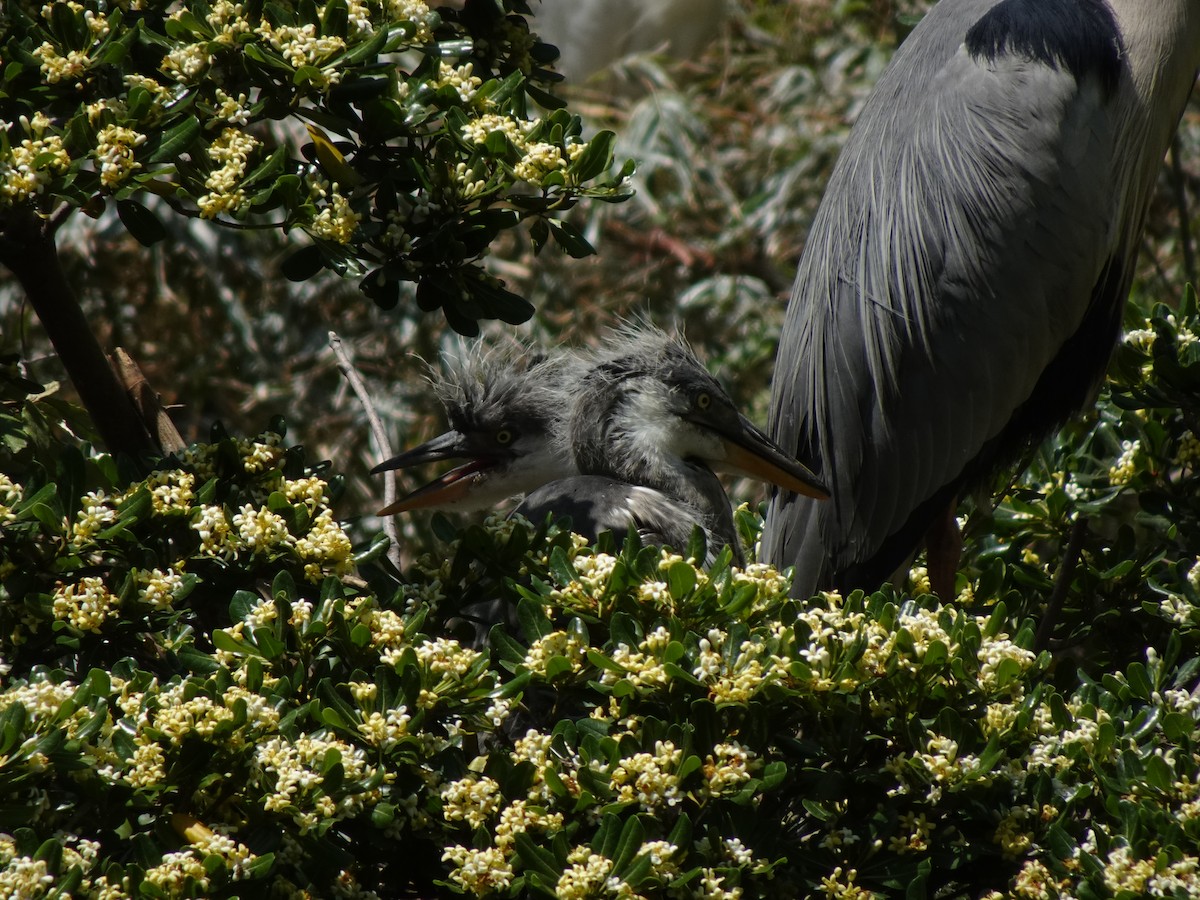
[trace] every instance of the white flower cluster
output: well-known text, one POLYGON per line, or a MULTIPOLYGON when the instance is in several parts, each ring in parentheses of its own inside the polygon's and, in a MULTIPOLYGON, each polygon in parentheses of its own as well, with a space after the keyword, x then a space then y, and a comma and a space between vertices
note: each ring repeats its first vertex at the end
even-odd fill
POLYGON ((1159 607, 1163 616, 1179 625, 1192 625, 1196 624, 1197 607, 1185 596, 1175 593, 1170 593, 1160 602, 1159 607))
POLYGON ((652 633, 642 640, 635 649, 621 642, 615 647, 610 656, 611 662, 622 668, 623 672, 619 674, 611 669, 604 669, 600 675, 600 683, 611 684, 623 679, 638 687, 651 690, 668 684, 669 678, 662 659, 662 651, 665 647, 664 635, 668 635, 665 629, 660 627, 658 631, 652 633))
POLYGON ((555 631, 534 641, 526 653, 523 665, 535 674, 546 677, 547 673, 547 665, 552 659, 563 658, 569 663, 571 673, 577 673, 582 670, 586 658, 587 644, 580 635, 573 632, 555 631))
POLYGON ((708 781, 708 789, 715 796, 736 791, 752 777, 754 772, 762 767, 762 763, 751 750, 737 742, 720 743, 713 747, 713 752, 706 758, 703 771, 708 781))
POLYGON ((480 652, 464 647, 456 640, 443 638, 426 641, 416 647, 416 652, 419 662, 430 670, 434 675, 454 680, 463 678, 481 656, 480 652))
POLYGON ((250 157, 262 143, 256 138, 234 127, 226 127, 210 145, 206 153, 218 166, 205 179, 205 186, 209 193, 202 196, 198 202, 201 217, 211 219, 223 213, 235 215, 244 207, 247 197, 240 184, 246 174, 250 157))
POLYGON ((499 809, 503 800, 498 783, 487 777, 475 777, 471 776, 447 784, 441 789, 442 815, 449 822, 464 822, 473 830, 482 827, 499 809))
POLYGON ((618 558, 606 553, 576 555, 571 561, 577 576, 572 582, 551 592, 549 599, 557 605, 570 609, 585 611, 595 611, 599 601, 606 591, 618 558))
POLYGON ((170 567, 166 571, 156 568, 152 570, 134 570, 135 579, 138 586, 138 600, 158 609, 166 609, 172 606, 177 593, 184 584, 183 573, 170 567))
POLYGON ((705 637, 698 641, 697 662, 691 674, 708 685, 710 698, 717 703, 745 703, 757 695, 767 682, 768 670, 774 670, 774 663, 762 640, 747 640, 734 647, 730 635, 719 629, 710 629, 705 637))
POLYGON ((512 883, 514 873, 509 860, 501 849, 495 847, 482 849, 469 848, 459 845, 451 845, 444 853, 442 859, 455 865, 450 877, 467 892, 478 896, 482 896, 504 890, 512 883))
POLYGON ((1109 480, 1112 485, 1117 486, 1127 484, 1137 472, 1137 463, 1141 448, 1140 440, 1131 441, 1127 440, 1122 442, 1122 452, 1109 471, 1109 480))
MULTIPOLYGON (((346 49, 346 43, 344 39, 335 35, 322 35, 317 33, 317 26, 313 23, 296 26, 274 26, 263 20, 254 31, 281 55, 293 68, 318 67, 346 49)), ((340 79, 340 72, 334 67, 330 66, 322 69, 323 84, 336 84, 340 79)))
POLYGON ((7 475, 0 473, 0 527, 16 520, 16 515, 12 509, 20 504, 24 496, 23 487, 15 482, 7 475))
POLYGON ((56 717, 62 707, 75 693, 78 686, 70 682, 55 682, 40 678, 29 682, 8 687, 0 697, 0 709, 5 709, 15 703, 24 707, 28 716, 35 721, 52 719, 56 717))
POLYGON ((85 576, 77 582, 65 585, 60 583, 53 593, 52 608, 55 618, 68 624, 79 631, 98 633, 105 622, 116 618, 119 612, 119 598, 108 589, 102 578, 95 576, 85 576))
POLYGON ((338 191, 338 184, 334 183, 326 189, 319 178, 314 183, 317 187, 315 192, 323 204, 312 220, 308 223, 307 228, 314 236, 342 244, 349 244, 362 217, 351 208, 348 198, 338 191))
POLYGON ((821 885, 826 897, 830 900, 872 900, 876 895, 860 887, 854 883, 858 873, 856 869, 844 869, 839 865, 826 877, 822 881, 821 885))
POLYGON ((1175 336, 1178 347, 1184 347, 1196 342, 1200 338, 1185 325, 1179 324, 1174 314, 1167 315, 1167 322, 1176 332, 1175 336))
POLYGON ((1200 897, 1200 859, 1192 855, 1187 855, 1168 863, 1161 860, 1136 858, 1128 846, 1121 845, 1111 850, 1106 858, 1103 876, 1105 884, 1115 895, 1153 897, 1200 897))
MULTIPOLYGON (((344 576, 352 567, 352 544, 328 508, 325 482, 313 476, 290 480, 270 471, 281 462, 283 454, 276 438, 265 442, 244 440, 237 442, 246 473, 268 476, 257 496, 261 496, 261 503, 244 503, 231 515, 221 506, 196 504, 196 483, 212 476, 214 447, 193 448, 183 454, 183 464, 194 471, 171 469, 153 472, 143 484, 149 490, 155 515, 186 515, 199 541, 199 555, 230 560, 242 553, 253 555, 293 554, 302 561, 306 578, 314 583, 331 574, 344 576), (269 495, 277 490, 292 502, 303 503, 314 515, 303 534, 292 535, 283 516, 266 506, 269 495)), ((80 544, 91 541, 106 527, 114 523, 120 506, 141 488, 137 485, 118 497, 95 491, 86 495, 72 528, 73 539, 80 544)), ((179 585, 177 572, 160 574, 173 590, 179 585)), ((164 584, 148 585, 153 595, 162 597, 164 584)))
POLYGON ((677 805, 681 799, 679 780, 675 772, 682 758, 682 750, 669 741, 657 741, 653 753, 639 752, 621 760, 610 774, 610 785, 616 793, 619 803, 637 803, 643 810, 650 811, 660 807, 677 805))
MULTIPOLYGON (((1098 759, 1100 755, 1100 728, 1110 722, 1110 715, 1104 710, 1073 698, 1066 706, 1073 719, 1072 727, 1060 728, 1055 724, 1050 710, 1044 706, 1037 707, 1034 712, 1034 727, 1036 735, 1022 764, 1022 769, 1013 774, 1015 779, 1023 779, 1029 770, 1044 769, 1060 772, 1069 768, 1074 764, 1074 757, 1080 754, 1098 759)), ((1109 755, 1115 750, 1110 747, 1109 755)))
POLYGON ((439 64, 439 75, 433 86, 434 88, 451 87, 457 92, 460 100, 464 103, 468 103, 474 98, 483 80, 473 74, 473 63, 468 63, 458 66, 453 66, 441 60, 439 64))
POLYGON ((323 790, 324 778, 323 772, 330 758, 338 759, 347 782, 364 781, 377 773, 376 768, 367 763, 364 749, 318 732, 292 740, 276 737, 256 745, 255 756, 263 786, 270 791, 263 804, 267 811, 281 811, 289 814, 304 833, 319 827, 322 821, 354 815, 369 803, 377 801, 379 789, 348 795, 339 801, 323 790))
MULTIPOLYGON (((55 879, 45 858, 35 858, 18 853, 16 842, 8 835, 0 835, 0 898, 33 898, 54 895, 55 879)), ((100 844, 71 834, 57 834, 56 838, 63 848, 59 868, 64 872, 78 865, 83 877, 78 889, 80 895, 94 889, 100 897, 106 884, 104 877, 92 878, 99 856, 100 844)))
POLYGON ((404 705, 395 709, 389 710, 384 714, 378 711, 372 711, 364 718, 364 722, 357 727, 370 743, 385 749, 394 746, 408 735, 408 724, 411 720, 404 705))
POLYGON ((63 81, 78 81, 90 67, 91 61, 87 52, 79 50, 70 50, 64 57, 51 42, 46 41, 33 50, 33 56, 39 60, 42 73, 48 83, 53 84, 63 81))
MULTIPOLYGON (((463 124, 461 134, 466 142, 476 144, 484 144, 491 134, 498 132, 504 135, 513 148, 523 155, 513 167, 513 174, 517 179, 541 187, 550 173, 565 172, 571 162, 583 154, 588 146, 586 142, 568 143, 565 148, 556 144, 529 139, 536 122, 493 113, 485 113, 463 124)), ((468 186, 473 183, 474 173, 465 171, 461 179, 463 185, 468 186)))
POLYGON ((613 866, 613 861, 584 847, 576 847, 568 856, 569 867, 563 871, 555 887, 555 895, 564 900, 586 900, 593 897, 604 896, 609 892, 603 890, 608 887, 609 875, 613 866))
POLYGON ((129 128, 115 125, 107 125, 99 132, 95 154, 100 166, 100 182, 106 187, 112 189, 126 181, 134 170, 142 167, 135 159, 135 148, 146 142, 146 135, 129 128))
MULTIPOLYGON (((71 159, 64 147, 61 136, 46 132, 51 123, 45 115, 39 112, 31 120, 22 115, 18 121, 18 126, 27 137, 18 141, 14 135, 10 140, 11 145, 7 153, 0 153, 0 201, 12 205, 28 200, 43 193, 53 176, 64 172, 70 167, 71 159)), ((14 127, 13 123, 0 122, 0 127, 12 131, 14 127)))
POLYGON ((1152 349, 1156 336, 1156 332, 1150 328, 1142 328, 1128 330, 1124 336, 1124 342, 1144 352, 1148 352, 1152 349))
POLYGON ((935 804, 939 802, 946 790, 955 790, 968 779, 974 779, 977 783, 986 784, 994 777, 991 773, 983 774, 979 756, 960 753, 958 743, 946 736, 934 734, 928 738, 925 752, 917 751, 895 757, 886 764, 886 768, 897 777, 897 786, 888 793, 895 795, 905 795, 923 788, 928 802, 935 804))

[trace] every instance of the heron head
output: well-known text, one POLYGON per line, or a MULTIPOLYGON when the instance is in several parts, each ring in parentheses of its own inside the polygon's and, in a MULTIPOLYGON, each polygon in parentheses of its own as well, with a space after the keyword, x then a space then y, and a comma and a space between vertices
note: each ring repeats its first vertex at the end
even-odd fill
POLYGON ((815 497, 827 497, 825 488, 810 470, 782 450, 737 410, 731 398, 685 343, 658 330, 641 326, 619 333, 607 358, 602 359, 581 381, 582 401, 576 404, 569 431, 579 470, 635 481, 645 480, 647 470, 699 465, 712 470, 735 472, 815 497))
POLYGON ((566 361, 536 356, 514 359, 510 353, 489 351, 430 375, 430 383, 445 408, 450 430, 373 468, 372 474, 445 460, 465 461, 380 511, 383 516, 420 508, 449 508, 462 512, 488 508, 510 497, 531 490, 551 480, 574 473, 574 467, 550 438, 555 393, 569 380, 566 361))

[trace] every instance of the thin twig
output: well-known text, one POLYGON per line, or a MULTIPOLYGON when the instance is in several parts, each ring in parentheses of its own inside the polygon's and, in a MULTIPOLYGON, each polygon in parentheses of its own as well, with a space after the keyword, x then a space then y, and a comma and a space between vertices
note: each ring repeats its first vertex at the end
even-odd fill
POLYGON ((1052 595, 1037 631, 1035 639, 1035 651, 1039 653, 1049 647, 1050 639, 1071 586, 1088 527, 1087 518, 1079 515, 1073 524, 1052 595))
MULTIPOLYGON (((329 344, 338 362, 338 366, 365 410, 378 458, 385 459, 392 457, 390 444, 383 424, 375 409, 367 390, 339 336, 335 332, 329 331, 329 344)), ((388 559, 399 569, 401 565, 401 558, 399 538, 394 518, 390 516, 384 518, 383 529, 392 544, 388 552, 388 559)), ((384 506, 390 506, 396 499, 395 472, 387 472, 384 483, 384 506)))

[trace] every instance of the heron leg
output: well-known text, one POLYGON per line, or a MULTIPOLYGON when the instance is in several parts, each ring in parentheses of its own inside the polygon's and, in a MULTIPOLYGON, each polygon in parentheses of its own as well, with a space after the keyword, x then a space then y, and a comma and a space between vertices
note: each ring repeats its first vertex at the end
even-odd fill
POLYGON ((963 545, 963 538, 956 519, 957 498, 953 498, 949 504, 937 515, 927 530, 925 536, 928 574, 932 591, 943 601, 953 600, 956 596, 955 584, 957 571, 963 545))

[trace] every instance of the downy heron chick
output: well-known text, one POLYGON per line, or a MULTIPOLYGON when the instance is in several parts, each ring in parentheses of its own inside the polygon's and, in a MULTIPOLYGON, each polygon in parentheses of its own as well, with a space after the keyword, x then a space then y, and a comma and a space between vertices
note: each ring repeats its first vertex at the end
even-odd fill
POLYGON ((372 474, 446 460, 466 461, 379 511, 381 517, 424 507, 466 512, 489 509, 510 498, 576 472, 575 465, 560 443, 551 440, 549 432, 554 412, 567 402, 565 396, 580 376, 577 357, 565 354, 552 357, 516 346, 489 348, 443 364, 441 372, 430 368, 429 381, 446 413, 450 430, 373 468, 372 474))
POLYGON ((782 451, 735 408, 731 399, 685 343, 656 329, 638 326, 615 333, 608 346, 592 357, 591 367, 576 384, 564 425, 553 430, 581 474, 552 482, 532 492, 516 511, 536 522, 551 514, 570 517, 573 530, 593 539, 606 530, 619 536, 634 528, 647 543, 685 548, 696 525, 702 528, 712 555, 724 545, 731 546, 739 564, 742 558, 728 498, 713 469, 737 472, 813 497, 827 497, 823 484, 803 465, 782 451))

